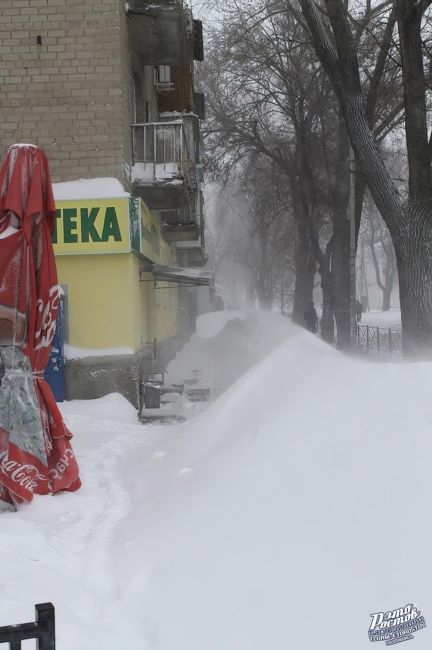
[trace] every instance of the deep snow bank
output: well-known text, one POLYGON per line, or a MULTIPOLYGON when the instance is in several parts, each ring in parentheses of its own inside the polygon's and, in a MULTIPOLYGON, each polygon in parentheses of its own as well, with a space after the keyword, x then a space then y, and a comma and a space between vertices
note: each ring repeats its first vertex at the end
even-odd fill
POLYGON ((206 314, 198 318, 196 332, 167 368, 167 383, 182 383, 186 377, 196 378, 196 386, 210 387, 213 399, 219 395, 243 374, 281 343, 298 331, 287 319, 271 313, 252 311, 221 311, 206 314))
MULTIPOLYGON (((368 363, 344 357, 304 332, 298 332, 253 368, 202 415, 159 440, 155 463, 130 482, 135 506, 118 531, 118 548, 128 548, 117 556, 118 577, 125 593, 133 584, 136 616, 141 616, 151 647, 160 650, 275 650, 321 648, 367 648, 370 613, 398 608, 416 602, 427 619, 432 616, 429 504, 432 484, 430 468, 432 411, 430 396, 432 365, 401 365, 368 363)), ((418 632, 413 643, 418 648, 430 647, 431 635, 429 628, 418 632)), ((138 455, 131 475, 137 476, 142 465, 138 455)))
POLYGON ((370 614, 417 602, 429 627, 418 632, 410 646, 422 650, 431 646, 432 609, 429 508, 431 487, 432 364, 382 364, 345 358, 311 335, 290 327, 280 318, 271 326, 267 317, 258 313, 236 325, 227 324, 213 339, 218 341, 211 354, 227 357, 234 378, 244 366, 250 368, 198 418, 179 426, 140 427, 134 424, 130 408, 117 396, 87 404, 65 405, 67 420, 76 434, 74 444, 81 462, 84 486, 78 494, 40 499, 17 515, 0 515, 2 578, 0 597, 0 624, 30 619, 32 603, 50 599, 56 603, 59 628, 59 650, 118 650, 304 650, 367 649, 370 614), (255 350, 260 361, 253 366, 246 348, 255 350), (285 339, 272 353, 271 346, 285 339))

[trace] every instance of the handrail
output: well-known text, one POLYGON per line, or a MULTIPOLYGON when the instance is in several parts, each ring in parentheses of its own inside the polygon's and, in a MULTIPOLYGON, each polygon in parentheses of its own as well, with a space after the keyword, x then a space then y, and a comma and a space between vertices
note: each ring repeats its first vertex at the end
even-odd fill
POLYGON ((37 639, 39 650, 55 650, 56 643, 55 638, 55 616, 54 607, 51 602, 35 605, 36 615, 36 622, 27 623, 0 627, 0 644, 9 643, 12 649, 21 648, 21 641, 32 639, 37 639))
POLYGON ((184 123, 183 119, 178 119, 178 120, 154 122, 134 123, 130 126, 135 127, 159 126, 179 125, 183 125, 184 123))

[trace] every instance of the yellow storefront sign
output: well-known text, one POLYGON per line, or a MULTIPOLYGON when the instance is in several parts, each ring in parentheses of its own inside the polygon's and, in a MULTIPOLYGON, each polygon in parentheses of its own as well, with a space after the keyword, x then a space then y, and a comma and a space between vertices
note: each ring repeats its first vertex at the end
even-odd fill
POLYGON ((129 198, 115 198, 113 199, 97 199, 56 202, 56 227, 53 237, 54 251, 56 255, 71 255, 109 253, 126 253, 131 251, 129 220, 129 198))
POLYGON ((164 240, 160 222, 152 213, 144 202, 140 200, 140 221, 141 243, 140 250, 141 254, 145 256, 154 262, 161 264, 173 264, 173 253, 170 245, 164 240))
POLYGON ((143 201, 140 202, 141 222, 141 253, 153 261, 160 263, 162 238, 160 224, 143 201))

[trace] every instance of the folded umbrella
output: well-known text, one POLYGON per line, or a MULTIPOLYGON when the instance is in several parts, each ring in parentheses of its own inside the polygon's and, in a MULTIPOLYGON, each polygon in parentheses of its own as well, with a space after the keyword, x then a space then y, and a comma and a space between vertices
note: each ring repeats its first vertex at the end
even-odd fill
POLYGON ((72 435, 64 422, 50 387, 44 378, 44 370, 48 362, 56 324, 61 290, 58 283, 51 237, 54 229, 56 215, 47 157, 41 149, 32 145, 12 145, 0 170, 0 364, 2 376, 0 387, 0 500, 16 505, 32 500, 34 494, 47 494, 65 490, 74 491, 80 487, 79 470, 70 442, 72 435))

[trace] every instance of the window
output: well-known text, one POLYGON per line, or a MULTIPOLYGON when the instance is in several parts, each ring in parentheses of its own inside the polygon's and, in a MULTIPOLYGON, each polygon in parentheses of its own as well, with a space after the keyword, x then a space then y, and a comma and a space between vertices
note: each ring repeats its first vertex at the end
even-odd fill
POLYGON ((155 85, 165 87, 169 87, 172 85, 171 80, 171 70, 170 66, 166 65, 162 65, 158 66, 155 66, 154 71, 154 77, 155 85))

